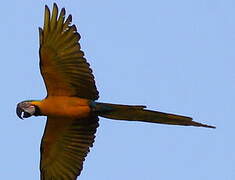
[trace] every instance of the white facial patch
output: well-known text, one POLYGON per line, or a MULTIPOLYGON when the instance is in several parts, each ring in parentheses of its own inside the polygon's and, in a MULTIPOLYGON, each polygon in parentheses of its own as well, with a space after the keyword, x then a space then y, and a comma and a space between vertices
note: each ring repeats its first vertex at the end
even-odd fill
POLYGON ((32 115, 35 113, 35 107, 31 105, 29 106, 25 108, 24 107, 24 111, 32 115))

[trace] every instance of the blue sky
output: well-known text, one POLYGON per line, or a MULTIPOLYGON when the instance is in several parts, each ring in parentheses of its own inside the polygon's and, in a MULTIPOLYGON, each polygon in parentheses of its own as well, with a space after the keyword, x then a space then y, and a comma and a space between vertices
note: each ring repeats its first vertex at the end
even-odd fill
MULTIPOLYGON (((98 179, 109 180, 131 179, 140 180, 173 180, 196 180, 201 179, 210 180, 235 180, 235 154, 234 135, 235 120, 234 116, 235 96, 235 1, 229 0, 147 0, 143 1, 135 0, 101 0, 97 1, 73 0, 62 0, 57 2, 59 7, 65 7, 68 13, 73 14, 73 21, 77 26, 82 37, 81 46, 94 72, 101 97, 98 101, 128 104, 143 104, 154 110, 191 116, 197 121, 217 126, 217 130, 202 128, 170 126, 154 124, 115 121, 101 118, 95 145, 89 154, 85 162, 83 171, 79 179, 84 180, 98 179)), ((45 88, 39 72, 38 61, 38 27, 43 24, 44 5, 48 4, 51 9, 53 1, 14 1, 3 1, 0 7, 1 23, 0 37, 1 43, 0 79, 2 83, 1 90, 1 117, 0 136, 1 140, 0 159, 0 178, 12 180, 25 179, 39 179, 39 146, 45 123, 45 117, 30 118, 24 121, 19 120, 15 114, 15 105, 19 102, 26 99, 40 99, 46 96, 45 88)))

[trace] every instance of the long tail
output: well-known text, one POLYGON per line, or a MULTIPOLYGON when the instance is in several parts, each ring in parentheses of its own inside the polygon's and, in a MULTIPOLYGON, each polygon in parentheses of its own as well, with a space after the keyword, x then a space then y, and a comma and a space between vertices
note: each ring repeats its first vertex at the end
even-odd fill
POLYGON ((102 103, 94 102, 92 105, 93 111, 95 111, 99 116, 111 119, 119 120, 138 121, 156 123, 167 124, 172 125, 193 126, 203 127, 210 128, 215 128, 215 126, 212 126, 196 122, 192 120, 192 118, 184 116, 179 115, 171 114, 155 111, 145 109, 146 107, 147 106, 142 106, 122 105, 114 104, 102 103))

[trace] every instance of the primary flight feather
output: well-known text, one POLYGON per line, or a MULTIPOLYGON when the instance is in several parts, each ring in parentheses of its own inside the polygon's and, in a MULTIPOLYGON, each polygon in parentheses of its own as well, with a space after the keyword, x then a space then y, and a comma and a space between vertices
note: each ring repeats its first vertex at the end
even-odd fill
POLYGON ((17 105, 16 112, 20 119, 31 117, 32 115, 39 116, 47 116, 47 121, 41 144, 41 160, 40 162, 41 180, 74 180, 80 175, 83 165, 86 156, 93 144, 97 127, 99 126, 98 121, 98 116, 107 118, 120 120, 139 121, 174 125, 193 126, 215 128, 215 127, 193 121, 190 117, 183 116, 147 110, 145 106, 138 105, 138 106, 121 105, 95 102, 99 96, 95 83, 93 74, 89 64, 84 57, 84 53, 81 50, 79 42, 80 36, 77 31, 76 26, 71 24, 72 20, 72 16, 65 17, 65 10, 64 8, 59 12, 56 4, 54 2, 52 14, 47 6, 45 6, 44 24, 43 29, 39 27, 40 47, 39 53, 40 55, 40 68, 47 90, 47 97, 42 100, 29 100, 23 101, 17 105))

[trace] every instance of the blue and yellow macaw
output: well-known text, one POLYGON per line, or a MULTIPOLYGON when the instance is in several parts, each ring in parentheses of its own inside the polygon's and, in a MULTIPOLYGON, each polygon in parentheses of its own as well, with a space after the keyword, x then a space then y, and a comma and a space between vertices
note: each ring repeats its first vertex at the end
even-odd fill
POLYGON ((24 101, 18 104, 16 110, 18 116, 22 119, 32 116, 47 116, 47 121, 44 134, 41 143, 41 159, 40 164, 41 180, 75 180, 80 174, 83 166, 83 162, 90 148, 93 144, 97 127, 99 126, 98 121, 98 116, 118 120, 139 121, 174 125, 193 126, 212 128, 216 127, 192 121, 192 118, 183 116, 147 110, 145 106, 140 105, 136 106, 101 103, 96 101, 99 96, 91 69, 85 58, 79 43, 80 37, 75 25, 71 25, 72 17, 70 14, 65 20, 65 10, 63 7, 59 14, 57 5, 54 3, 52 14, 47 6, 45 6, 44 24, 43 29, 39 27, 40 45, 40 68, 47 90, 47 97, 42 100, 30 100, 24 101))

